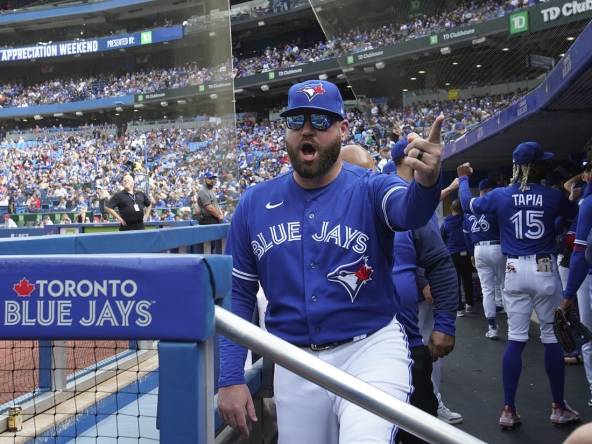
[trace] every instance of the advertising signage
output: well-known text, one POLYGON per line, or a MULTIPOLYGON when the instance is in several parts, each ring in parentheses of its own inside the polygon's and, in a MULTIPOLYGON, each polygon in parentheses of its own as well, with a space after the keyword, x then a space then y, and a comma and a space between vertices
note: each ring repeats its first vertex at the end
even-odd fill
POLYGON ((158 43, 166 41, 177 40, 183 38, 183 27, 179 25, 178 26, 155 28, 128 34, 90 39, 72 41, 56 42, 51 44, 20 47, 0 49, 0 62, 8 62, 21 61, 95 53, 158 43))

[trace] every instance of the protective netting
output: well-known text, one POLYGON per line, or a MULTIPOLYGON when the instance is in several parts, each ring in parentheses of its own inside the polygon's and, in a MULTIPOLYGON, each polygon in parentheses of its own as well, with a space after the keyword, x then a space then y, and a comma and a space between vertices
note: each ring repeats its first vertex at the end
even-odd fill
MULTIPOLYGON (((64 442, 75 438, 84 442, 117 442, 122 439, 134 442, 158 442, 158 432, 156 428, 156 405, 158 393, 158 360, 151 344, 147 350, 137 350, 137 342, 115 341, 1 341, 0 346, 0 415, 7 415, 7 430, 0 435, 1 442, 27 442, 30 438, 40 442, 64 442)), ((143 347, 153 342, 143 341, 143 347)))

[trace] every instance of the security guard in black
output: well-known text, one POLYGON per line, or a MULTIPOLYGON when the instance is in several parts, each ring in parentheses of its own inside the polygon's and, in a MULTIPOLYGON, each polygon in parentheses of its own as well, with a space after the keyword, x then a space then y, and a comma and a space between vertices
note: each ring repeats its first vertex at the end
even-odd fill
POLYGON ((122 179, 123 190, 113 195, 105 207, 107 212, 120 222, 119 231, 141 230, 145 229, 144 220, 145 209, 150 207, 150 201, 146 194, 141 191, 137 191, 133 189, 134 184, 132 176, 127 175, 122 179))

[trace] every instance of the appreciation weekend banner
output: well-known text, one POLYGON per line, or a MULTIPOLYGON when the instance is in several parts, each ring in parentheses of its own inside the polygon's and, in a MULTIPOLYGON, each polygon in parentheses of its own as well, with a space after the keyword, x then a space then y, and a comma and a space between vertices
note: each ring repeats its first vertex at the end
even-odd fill
POLYGON ((180 39, 183 38, 183 28, 180 24, 176 26, 156 28, 129 34, 82 40, 59 42, 48 44, 2 49, 0 49, 0 62, 10 62, 55 57, 94 53, 151 44, 180 39))

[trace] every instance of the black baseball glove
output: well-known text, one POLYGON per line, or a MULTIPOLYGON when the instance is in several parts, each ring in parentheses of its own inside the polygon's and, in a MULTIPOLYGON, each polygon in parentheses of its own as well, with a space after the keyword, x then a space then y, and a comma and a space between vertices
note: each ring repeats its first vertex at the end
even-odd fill
POLYGON ((554 313, 554 318, 553 327, 556 338, 566 353, 570 353, 578 349, 584 344, 592 339, 592 332, 580 322, 576 307, 572 307, 564 311, 562 308, 557 308, 554 313))

